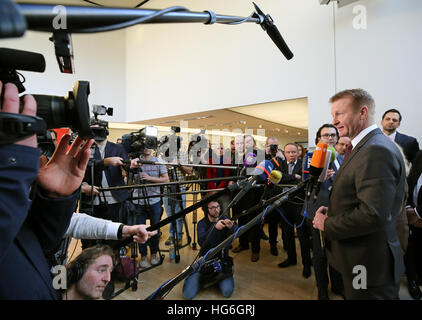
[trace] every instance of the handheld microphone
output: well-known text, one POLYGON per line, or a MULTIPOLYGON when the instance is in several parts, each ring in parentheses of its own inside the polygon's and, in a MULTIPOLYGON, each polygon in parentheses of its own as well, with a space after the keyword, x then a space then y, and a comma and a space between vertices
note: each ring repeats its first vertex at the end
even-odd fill
MULTIPOLYGON (((329 168, 328 167, 329 162, 330 161, 326 162, 327 156, 327 147, 328 149, 327 143, 319 142, 316 147, 315 151, 313 153, 310 163, 309 168, 310 180, 308 184, 307 192, 306 194, 309 198, 314 188, 317 187, 318 189, 318 181, 325 167, 329 168)), ((316 198, 316 192, 315 195, 316 198)))
POLYGON ((268 182, 273 184, 277 184, 281 181, 282 175, 282 173, 278 170, 272 170, 268 178, 268 182))
POLYGON ((327 150, 331 150, 330 164, 331 163, 333 163, 337 157, 337 153, 336 149, 332 146, 328 146, 327 150))
POLYGON ((320 183, 324 182, 327 178, 327 176, 329 165, 332 161, 332 150, 329 148, 328 148, 324 165, 323 169, 319 177, 318 178, 318 182, 320 183))
MULTIPOLYGON (((234 206, 248 191, 256 185, 257 181, 266 181, 270 175, 273 168, 273 164, 268 160, 263 160, 260 164, 256 166, 253 172, 253 175, 249 177, 246 181, 242 182, 243 186, 237 195, 235 196, 226 209, 234 206)), ((225 212, 222 213, 225 214, 225 212)))
POLYGON ((272 172, 274 168, 274 164, 270 161, 268 160, 264 160, 258 164, 253 172, 253 176, 255 176, 260 182, 265 181, 268 179, 272 172))
POLYGON ((244 160, 243 161, 243 165, 246 167, 252 167, 256 164, 257 160, 256 157, 258 156, 252 152, 248 152, 245 156, 244 160))
POLYGON ((315 150, 311 159, 309 170, 311 177, 318 178, 323 170, 324 168, 327 153, 327 149, 328 147, 326 143, 320 142, 317 145, 315 150))
POLYGON ((255 8, 259 16, 261 22, 260 24, 264 31, 266 31, 269 36, 286 58, 288 60, 292 59, 294 55, 293 54, 287 45, 277 28, 274 24, 272 17, 269 15, 265 15, 261 9, 253 2, 255 8))

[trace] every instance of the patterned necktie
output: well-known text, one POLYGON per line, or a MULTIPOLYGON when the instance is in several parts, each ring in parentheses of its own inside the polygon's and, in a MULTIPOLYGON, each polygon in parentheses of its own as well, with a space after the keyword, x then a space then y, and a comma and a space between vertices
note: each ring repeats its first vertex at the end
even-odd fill
POLYGON ((294 163, 290 162, 289 163, 288 165, 289 169, 289 174, 292 174, 294 166, 294 163))
POLYGON ((347 146, 347 147, 344 158, 343 162, 346 161, 346 160, 352 151, 353 147, 351 143, 347 146))

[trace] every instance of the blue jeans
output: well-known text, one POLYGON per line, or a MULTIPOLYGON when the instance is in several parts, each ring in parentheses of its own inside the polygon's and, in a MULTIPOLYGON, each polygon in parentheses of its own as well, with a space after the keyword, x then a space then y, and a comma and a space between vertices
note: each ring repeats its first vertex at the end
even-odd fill
MULTIPOLYGON (((151 254, 155 254, 158 250, 160 230, 158 228, 157 234, 151 238, 144 244, 139 244, 139 251, 142 256, 147 256, 147 243, 150 247, 151 254)), ((151 213, 149 218, 150 220, 150 225, 153 225, 159 222, 161 217, 161 202, 156 203, 151 205, 151 213)), ((138 214, 136 218, 136 224, 145 224, 148 217, 144 206, 135 204, 136 208, 137 208, 138 214)))
MULTIPOLYGON (((195 272, 186 279, 183 286, 183 297, 186 299, 192 299, 196 296, 200 289, 200 272, 195 272)), ((218 283, 218 285, 223 296, 227 298, 231 296, 234 290, 234 281, 233 276, 229 276, 218 283)))
MULTIPOLYGON (((174 213, 178 213, 179 212, 186 207, 186 195, 182 195, 182 203, 179 201, 174 201, 174 213)), ((183 235, 184 218, 180 218, 176 220, 177 238, 178 239, 182 239, 183 235)), ((165 210, 167 214, 167 217, 170 217, 172 214, 170 203, 173 200, 169 200, 168 196, 163 198, 164 206, 165 210)), ((169 233, 172 238, 176 238, 174 236, 174 226, 173 228, 174 223, 172 222, 170 225, 169 233)))

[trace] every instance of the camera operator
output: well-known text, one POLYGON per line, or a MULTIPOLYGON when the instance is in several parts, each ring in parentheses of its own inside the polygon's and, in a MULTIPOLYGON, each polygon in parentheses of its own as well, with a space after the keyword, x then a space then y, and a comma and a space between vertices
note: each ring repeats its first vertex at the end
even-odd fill
MULTIPOLYGON (((160 192, 160 187, 143 187, 134 190, 133 197, 138 197, 155 195, 159 196, 150 198, 134 200, 135 205, 139 214, 136 219, 136 224, 145 224, 146 220, 150 218, 150 224, 153 225, 159 222, 161 218, 162 210, 160 192)), ((134 175, 135 184, 154 183, 164 183, 169 181, 167 170, 165 165, 151 165, 145 164, 140 167, 139 172, 134 175)), ((151 254, 151 264, 156 265, 160 263, 157 253, 158 249, 160 232, 158 229, 158 234, 150 239, 149 243, 151 254)), ((150 266, 147 257, 147 244, 142 244, 138 246, 141 257, 139 266, 142 268, 146 268, 150 266)), ((138 158, 141 160, 157 162, 162 162, 162 160, 152 155, 153 153, 154 149, 144 148, 140 157, 138 158)))
MULTIPOLYGON (((79 190, 89 158, 92 140, 85 142, 77 137, 67 152, 70 135, 64 136, 50 161, 39 168, 40 162, 36 134, 11 144, 0 145, 0 196, 1 200, 0 205, 0 299, 58 299, 57 295, 52 285, 52 279, 44 252, 52 247, 57 246, 66 230, 78 198, 79 190), (37 187, 34 200, 30 201, 29 196, 31 185, 36 179, 37 187), (47 221, 42 219, 42 212, 50 213, 47 221)), ((7 82, 4 86, 0 81, 0 93, 3 97, 1 113, 19 114, 19 103, 18 88, 13 84, 7 82)), ((27 94, 24 98, 24 107, 21 115, 35 116, 37 107, 35 99, 27 94)))
MULTIPOLYGON (((176 136, 176 132, 180 132, 180 127, 172 127, 173 134, 169 136, 164 136, 164 142, 162 146, 167 148, 163 154, 166 162, 175 163, 181 163, 188 164, 188 157, 187 153, 181 150, 181 143, 182 141, 180 136, 176 136)), ((186 195, 178 195, 180 196, 163 197, 164 208, 168 217, 169 217, 186 208, 186 195)), ((182 244, 184 220, 183 218, 178 218, 175 223, 171 223, 169 229, 169 237, 164 244, 170 246, 171 242, 176 243, 179 248, 182 244), (174 226, 176 227, 176 231, 174 231, 174 226)), ((171 182, 182 181, 186 174, 192 174, 193 170, 192 167, 184 166, 176 166, 166 165, 168 173, 171 182)), ((173 185, 165 188, 168 193, 177 193, 186 191, 185 185, 173 185)))
MULTIPOLYGON (((197 294, 201 288, 207 288, 217 283, 223 296, 227 298, 231 296, 234 290, 233 267, 233 260, 228 254, 228 246, 213 259, 204 263, 200 270, 195 272, 186 279, 183 286, 183 297, 186 299, 193 299, 197 294)), ((218 201, 212 201, 208 203, 207 214, 197 225, 198 237, 198 242, 201 247, 200 255, 204 256, 209 250, 215 247, 232 234, 238 230, 237 226, 231 220, 224 216, 219 218, 221 210, 220 205, 218 201)))
MULTIPOLYGON (((268 229, 269 235, 270 251, 273 256, 278 256, 277 242, 278 234, 278 227, 281 222, 281 216, 275 209, 267 215, 265 220, 268 221, 268 229)), ((282 170, 280 167, 285 158, 282 152, 278 146, 278 138, 271 136, 266 139, 265 150, 265 159, 270 160, 275 158, 276 162, 273 163, 280 165, 278 167, 281 172, 282 170)), ((283 247, 287 249, 285 236, 285 232, 282 232, 283 247)), ((280 189, 275 189, 273 194, 268 195, 268 197, 276 196, 276 192, 280 193, 284 190, 280 189)), ((281 225, 283 228, 284 226, 282 223, 281 225)))
MULTIPOLYGON (((95 124, 90 127, 94 130, 95 150, 93 160, 88 167, 82 186, 81 211, 91 212, 91 201, 92 197, 91 193, 93 193, 93 216, 102 218, 116 222, 119 222, 119 214, 122 202, 129 198, 129 194, 128 190, 118 190, 106 191, 100 194, 97 187, 105 188, 125 185, 124 179, 122 171, 124 165, 123 160, 130 160, 127 153, 122 145, 113 143, 106 139, 109 133, 107 129, 104 125, 95 124), (93 171, 94 177, 91 176, 93 171), (91 185, 93 180, 94 186, 91 185)), ((135 160, 132 159, 130 169, 139 167, 135 160)), ((84 247, 89 245, 83 241, 84 247)))
MULTIPOLYGON (((242 234, 239 238, 239 245, 232 249, 232 253, 238 253, 242 251, 247 250, 251 247, 251 262, 258 262, 260 257, 260 240, 262 236, 261 224, 257 224, 242 234)), ((247 156, 253 153, 256 157, 260 151, 256 148, 256 143, 254 138, 250 135, 243 136, 235 136, 235 145, 236 149, 235 160, 236 163, 242 163, 247 156)), ((237 217, 244 211, 254 206, 259 202, 262 195, 262 189, 252 188, 246 194, 232 209, 233 214, 233 218, 237 217)), ((244 216, 240 216, 238 219, 239 226, 243 226, 249 222, 260 213, 260 210, 255 210, 244 216)), ((256 166, 256 160, 254 165, 252 166, 256 166)))

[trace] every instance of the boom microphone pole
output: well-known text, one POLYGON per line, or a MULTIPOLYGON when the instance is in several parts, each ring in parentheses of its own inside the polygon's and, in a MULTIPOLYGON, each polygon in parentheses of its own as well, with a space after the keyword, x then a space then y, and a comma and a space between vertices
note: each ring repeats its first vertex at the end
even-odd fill
POLYGON ((186 214, 191 212, 199 208, 213 200, 217 199, 227 192, 232 191, 234 191, 239 188, 239 184, 232 184, 231 186, 227 186, 222 190, 207 197, 207 198, 203 199, 195 204, 194 204, 187 208, 182 210, 176 214, 167 218, 162 220, 156 224, 147 228, 147 231, 153 231, 158 229, 176 219, 186 215, 186 214))
MULTIPOLYGON (((248 22, 259 24, 288 60, 292 58, 293 54, 288 47, 269 14, 265 15, 257 5, 253 3, 256 11, 247 17, 241 17, 217 14, 210 10, 206 10, 203 12, 191 12, 186 7, 176 6, 161 10, 149 9, 125 8, 99 7, 60 5, 62 11, 58 10, 57 5, 24 3, 17 4, 19 12, 14 13, 16 19, 12 22, 8 22, 7 26, 10 30, 11 26, 19 25, 20 29, 24 28, 23 20, 19 23, 23 16, 26 23, 27 29, 37 31, 52 32, 56 31, 54 21, 61 17, 66 17, 66 33, 88 33, 113 31, 143 23, 197 23, 212 24, 216 23, 233 25, 248 22)), ((11 33, 1 32, 0 37, 11 36, 11 33)), ((0 31, 7 29, 5 24, 4 28, 0 23, 0 31)), ((10 0, 6 1, 10 4, 10 0)), ((16 35, 20 35, 17 31, 16 35)))

